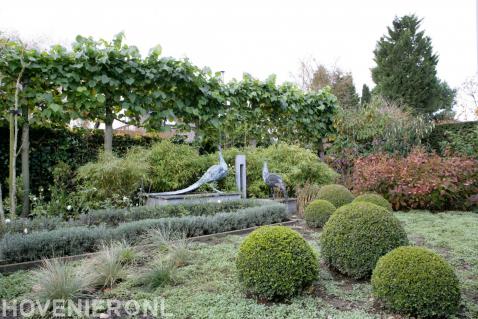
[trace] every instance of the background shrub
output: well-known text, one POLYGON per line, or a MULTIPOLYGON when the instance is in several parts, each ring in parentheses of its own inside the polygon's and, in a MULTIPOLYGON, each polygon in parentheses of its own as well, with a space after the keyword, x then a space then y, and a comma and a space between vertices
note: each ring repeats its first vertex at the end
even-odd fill
POLYGON ((271 300, 288 298, 297 294, 318 278, 319 263, 313 250, 305 240, 295 231, 283 226, 266 226, 258 229, 248 235, 240 247, 236 261, 239 278, 247 290, 260 298, 265 298, 271 300))
POLYGON ((352 203, 359 202, 369 202, 388 209, 388 210, 392 210, 392 205, 382 196, 378 194, 372 193, 365 193, 367 194, 362 194, 358 196, 354 199, 352 203))
MULTIPOLYGON (((96 160, 99 150, 103 149, 104 139, 104 130, 98 130, 78 128, 73 129, 62 128, 30 127, 30 166, 31 190, 36 193, 41 186, 46 191, 53 182, 53 169, 58 163, 63 162, 67 164, 74 170, 88 162, 96 160)), ((126 154, 127 150, 134 146, 142 146, 147 147, 162 139, 154 135, 142 136, 133 136, 121 134, 115 134, 113 141, 113 149, 114 153, 120 156, 126 154)), ((8 175, 8 143, 0 143, 0 182, 5 181, 8 175)), ((0 140, 7 141, 9 133, 8 127, 0 127, 0 140)), ((21 160, 19 156, 18 173, 20 176, 21 160)), ((8 193, 4 187, 4 193, 8 193)), ((2 186, 7 187, 4 183, 2 186)))
POLYGON ((191 146, 187 145, 178 145, 166 140, 159 143, 154 144, 151 148, 143 152, 143 160, 148 161, 151 168, 150 172, 151 180, 151 189, 157 192, 161 192, 175 190, 187 187, 198 180, 208 167, 208 162, 204 157, 200 156, 198 150, 191 146))
MULTIPOLYGON (((262 180, 262 168, 264 160, 268 162, 270 170, 281 175, 287 185, 290 196, 294 196, 296 186, 301 186, 308 182, 318 184, 325 184, 334 182, 338 174, 318 159, 316 155, 309 150, 293 145, 279 144, 264 148, 247 148, 240 150, 233 148, 224 150, 223 155, 230 168, 228 176, 217 185, 221 190, 236 191, 236 186, 234 173, 235 155, 245 153, 247 162, 248 196, 253 197, 268 197, 269 190, 262 180)), ((130 158, 149 162, 149 166, 147 175, 151 177, 151 182, 147 189, 156 192, 168 191, 185 188, 197 181, 208 168, 218 162, 218 152, 201 156, 194 147, 187 145, 177 145, 167 141, 163 141, 156 144, 149 150, 134 151, 130 158)), ((146 180, 140 173, 135 176, 130 176, 130 185, 136 187, 141 184, 141 180, 146 180)), ((95 163, 86 165, 86 167, 97 167, 95 163)), ((116 174, 120 174, 122 170, 117 170, 116 174)), ((124 160, 129 160, 129 153, 124 160)), ((82 166, 81 170, 86 170, 82 166)))
POLYGON ((416 149, 403 159, 385 154, 379 154, 357 159, 353 177, 353 190, 359 192, 375 192, 383 195, 391 202, 394 209, 462 210, 468 207, 468 197, 478 192, 478 161, 474 159, 456 156, 444 158, 434 154, 430 154, 422 149, 416 149))
POLYGON ((317 199, 326 200, 333 204, 337 208, 352 202, 354 198, 353 194, 345 187, 346 186, 335 184, 328 185, 322 186, 317 195, 317 199))
POLYGON ((316 155, 309 150, 293 145, 289 145, 280 143, 267 148, 251 150, 246 151, 248 176, 248 184, 250 195, 254 197, 267 197, 269 189, 262 181, 262 166, 264 161, 268 161, 270 171, 280 174, 288 187, 289 194, 294 197, 296 186, 302 186, 307 182, 321 185, 333 183, 339 175, 326 164, 320 161, 316 155))
POLYGON ((356 279, 369 277, 372 272, 378 259, 393 249, 408 243, 407 236, 398 219, 390 212, 386 209, 371 203, 363 202, 358 202, 338 208, 325 225, 320 238, 321 250, 325 261, 333 268, 344 274, 356 279))
POLYGON ((78 169, 78 177, 81 181, 83 187, 94 190, 91 194, 96 200, 103 201, 115 195, 122 197, 131 197, 139 190, 142 181, 147 182, 149 167, 146 161, 135 151, 130 151, 127 156, 123 158, 119 158, 112 154, 101 153, 98 161, 86 164, 78 169))
POLYGON ((372 279, 373 294, 393 310, 402 314, 429 318, 446 317, 454 315, 458 309, 460 302, 460 293, 459 282, 451 266, 439 255, 425 248, 408 246, 397 248, 380 258, 373 272, 372 279))
POLYGON ((323 227, 327 221, 336 209, 336 207, 328 201, 319 199, 311 202, 306 208, 304 214, 305 219, 307 226, 315 228, 323 227))
POLYGON ((478 158, 478 121, 473 121, 469 122, 463 122, 449 123, 436 125, 431 133, 426 139, 425 144, 435 151, 442 155, 451 154, 475 157, 473 158, 478 158))
MULTIPOLYGON (((269 195, 269 189, 262 179, 262 167, 264 161, 268 161, 269 171, 280 174, 287 186, 288 192, 290 196, 295 196, 297 186, 302 186, 307 183, 312 183, 321 185, 335 182, 338 174, 326 164, 320 161, 317 155, 306 149, 295 145, 288 145, 283 143, 279 143, 265 148, 246 148, 241 150, 234 148, 228 149, 224 151, 224 157, 231 170, 228 175, 219 185, 222 189, 236 190, 235 178, 233 172, 236 154, 245 154, 247 163, 247 174, 248 196, 258 198, 267 198, 269 195)), ((214 153, 206 156, 208 163, 206 167, 217 163, 218 154, 214 153)))

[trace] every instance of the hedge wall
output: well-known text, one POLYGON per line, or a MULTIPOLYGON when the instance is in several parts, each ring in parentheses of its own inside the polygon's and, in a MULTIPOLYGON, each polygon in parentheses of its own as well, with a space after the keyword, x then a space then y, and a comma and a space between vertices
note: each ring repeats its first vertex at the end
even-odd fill
MULTIPOLYGON (((54 167, 58 162, 62 161, 68 164, 74 169, 91 161, 96 159, 98 152, 103 146, 104 138, 102 130, 76 128, 72 130, 67 128, 30 128, 30 165, 31 189, 35 194, 40 186, 47 188, 52 182, 52 171, 54 167)), ((124 154, 129 147, 136 146, 149 146, 154 142, 161 140, 159 137, 145 136, 115 135, 113 139, 113 146, 114 152, 120 155, 124 154)), ((8 186, 3 184, 8 176, 9 134, 8 128, 4 127, 0 127, 0 181, 5 188, 8 186)), ((21 158, 19 155, 17 167, 20 175, 21 163, 21 158)))
POLYGON ((432 132, 424 142, 433 150, 434 150, 440 154, 442 150, 439 144, 445 141, 449 141, 449 138, 447 132, 452 132, 459 135, 466 142, 468 136, 478 129, 478 121, 470 121, 468 122, 462 122, 442 124, 436 125, 432 132))

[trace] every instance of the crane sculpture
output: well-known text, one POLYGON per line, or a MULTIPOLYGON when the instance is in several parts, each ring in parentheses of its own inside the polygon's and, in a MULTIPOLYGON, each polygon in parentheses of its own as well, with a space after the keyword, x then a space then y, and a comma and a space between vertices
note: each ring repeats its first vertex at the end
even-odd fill
POLYGON ((208 169, 199 180, 187 188, 175 191, 157 193, 157 195, 178 195, 187 193, 193 191, 197 189, 203 185, 208 184, 216 192, 223 193, 217 189, 211 184, 218 181, 222 179, 227 176, 228 172, 228 168, 227 164, 224 159, 222 153, 222 149, 220 145, 218 146, 219 152, 219 164, 214 165, 209 168, 208 169))
POLYGON ((282 193, 283 194, 286 201, 288 200, 288 194, 286 188, 286 186, 282 179, 278 174, 272 173, 269 172, 267 162, 264 162, 263 166, 262 175, 263 179, 265 183, 269 188, 270 192, 270 197, 274 197, 274 189, 279 189, 282 193))

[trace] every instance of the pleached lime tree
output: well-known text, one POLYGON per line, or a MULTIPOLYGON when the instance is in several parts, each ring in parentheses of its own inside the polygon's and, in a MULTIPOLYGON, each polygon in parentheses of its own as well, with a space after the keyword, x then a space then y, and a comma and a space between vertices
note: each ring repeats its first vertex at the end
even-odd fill
POLYGON ((110 42, 103 40, 97 41, 90 37, 78 36, 72 46, 73 50, 72 55, 73 59, 67 69, 69 73, 67 91, 69 107, 76 110, 77 118, 104 123, 105 127, 104 134, 104 147, 106 152, 112 152, 113 128, 113 120, 121 120, 128 117, 130 121, 139 121, 139 116, 145 112, 141 104, 137 103, 138 93, 141 89, 139 68, 141 64, 141 56, 138 49, 134 46, 129 46, 124 43, 124 34, 120 33, 110 42))
POLYGON ((28 47, 18 40, 4 39, 0 61, 0 73, 2 77, 0 84, 0 89, 3 93, 0 97, 0 106, 4 117, 8 119, 10 130, 9 182, 10 210, 14 217, 17 209, 16 196, 16 166, 18 150, 20 147, 22 165, 21 170, 23 185, 23 194, 22 215, 26 216, 29 212, 30 179, 29 174, 29 129, 31 125, 39 126, 62 125, 69 122, 69 114, 62 106, 63 95, 61 88, 62 83, 57 80, 62 78, 61 72, 63 59, 55 49, 50 52, 36 50, 28 47), (21 142, 18 148, 19 126, 22 127, 21 142))

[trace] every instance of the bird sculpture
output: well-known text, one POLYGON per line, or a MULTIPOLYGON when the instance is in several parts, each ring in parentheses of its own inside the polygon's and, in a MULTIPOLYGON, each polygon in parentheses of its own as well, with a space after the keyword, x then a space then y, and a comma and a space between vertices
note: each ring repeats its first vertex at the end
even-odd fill
POLYGON ((285 183, 284 183, 282 179, 278 174, 272 173, 269 172, 267 162, 264 162, 263 166, 262 175, 264 181, 269 188, 270 192, 270 197, 274 197, 274 191, 276 188, 280 190, 284 196, 284 197, 286 201, 288 200, 288 196, 285 183))
POLYGON ((178 195, 187 193, 193 191, 197 189, 203 185, 208 184, 216 192, 223 193, 217 189, 211 184, 218 181, 222 179, 227 176, 228 172, 228 168, 227 164, 224 159, 222 153, 222 149, 220 144, 218 148, 219 150, 219 164, 214 165, 209 168, 208 169, 199 180, 187 188, 175 191, 165 192, 159 193, 156 195, 178 195))

